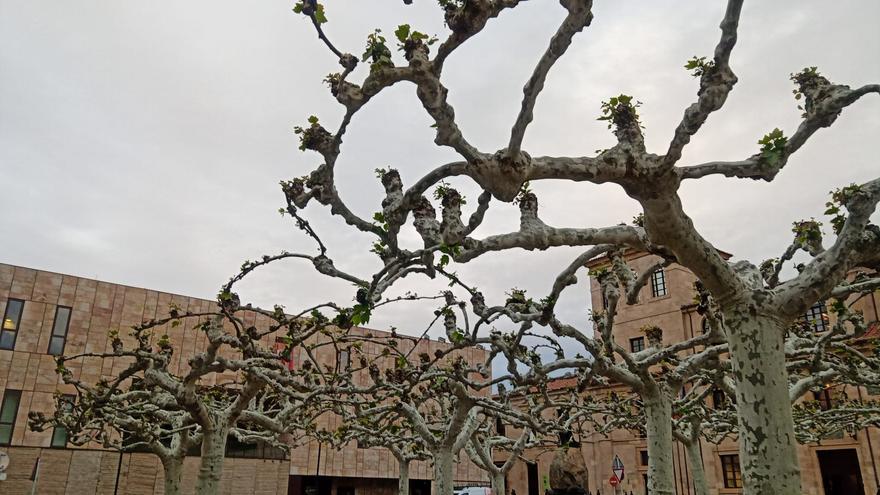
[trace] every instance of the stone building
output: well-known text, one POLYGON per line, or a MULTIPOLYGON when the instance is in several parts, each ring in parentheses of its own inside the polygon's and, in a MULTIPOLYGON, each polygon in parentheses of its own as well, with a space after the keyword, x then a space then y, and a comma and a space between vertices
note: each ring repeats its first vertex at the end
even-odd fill
MULTIPOLYGON (((693 285, 697 278, 684 267, 674 264, 655 273, 640 293, 638 304, 630 306, 619 303, 614 335, 617 344, 636 352, 647 346, 642 327, 656 325, 663 329, 664 345, 698 335, 702 332, 703 319, 695 311, 693 285)), ((843 436, 822 441, 820 445, 804 445, 800 447, 799 458, 805 495, 874 495, 880 487, 880 429, 871 428, 858 432, 855 437, 843 436), (861 483, 862 493, 856 488, 861 483)), ((589 488, 593 494, 630 494, 641 495, 647 493, 647 441, 635 432, 618 430, 607 437, 595 433, 583 435, 580 439, 583 455, 590 473, 589 488), (616 454, 623 462, 626 474, 617 491, 610 485, 613 458, 616 454)), ((742 493, 737 441, 727 440, 716 446, 703 440, 701 444, 702 459, 711 495, 722 495, 742 493)), ((542 495, 547 487, 547 479, 552 452, 524 456, 531 461, 518 463, 508 475, 508 490, 516 490, 517 495, 542 495)), ((677 494, 684 495, 694 494, 685 447, 676 442, 674 449, 670 454, 674 462, 677 494)), ((863 312, 866 322, 873 322, 866 338, 880 338, 880 290, 857 301, 855 307, 863 312)), ((880 395, 876 389, 872 394, 863 387, 847 387, 846 390, 832 389, 805 399, 817 400, 823 405, 830 404, 843 395, 856 398, 880 395)), ((804 317, 818 331, 824 331, 830 324, 824 302, 812 307, 804 317)), ((629 252, 626 257, 628 265, 640 273, 654 265, 660 259, 647 253, 629 252)), ((591 303, 593 308, 603 308, 602 293, 596 280, 591 280, 591 303)), ((575 378, 560 378, 551 383, 551 389, 566 390, 575 385, 575 378)), ((588 389, 585 393, 604 394, 613 388, 625 391, 625 386, 588 389)), ((599 267, 608 261, 600 258, 590 263, 589 267, 599 267)))
MULTIPOLYGON (((11 460, 5 481, 0 481, 0 494, 80 495, 85 494, 120 495, 162 494, 162 467, 155 455, 144 453, 129 453, 69 446, 64 431, 31 432, 27 426, 28 411, 52 412, 54 392, 73 393, 72 389, 58 380, 53 354, 74 354, 86 351, 100 352, 109 347, 108 330, 123 329, 166 314, 172 302, 183 311, 209 311, 215 306, 213 301, 15 266, 0 264, 0 314, 4 314, 0 337, 0 452, 6 452, 11 460)), ((291 450, 289 455, 266 446, 250 446, 229 442, 223 475, 222 494, 295 495, 390 495, 397 490, 397 461, 384 449, 359 449, 355 444, 339 450, 312 440, 291 450)), ((204 336, 188 330, 189 325, 166 328, 175 350, 176 366, 179 370, 204 343, 204 336)), ((67 367, 77 376, 90 382, 119 371, 124 364, 94 358, 81 365, 70 361, 67 367)), ((421 461, 411 467, 413 495, 430 493, 431 467, 421 461)), ((458 463, 455 484, 486 484, 485 474, 470 462, 458 463)), ((418 346, 413 356, 445 346, 443 342, 400 338, 400 348, 418 346)), ((198 469, 198 458, 188 457, 183 482, 185 493, 193 490, 198 469)), ((485 360, 485 350, 472 348, 462 351, 469 363, 485 360)), ((258 314, 248 313, 256 328, 269 324, 258 314)), ((318 357, 331 363, 341 358, 334 353, 318 357)), ((295 354, 289 361, 295 365, 298 358, 295 354)), ((374 336, 385 333, 369 330, 374 336)), ((368 332, 355 327, 352 332, 368 332)))

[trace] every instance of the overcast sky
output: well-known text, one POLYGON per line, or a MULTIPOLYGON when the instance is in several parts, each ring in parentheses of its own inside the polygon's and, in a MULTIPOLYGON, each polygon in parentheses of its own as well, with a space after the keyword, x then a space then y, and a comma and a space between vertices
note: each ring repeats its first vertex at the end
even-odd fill
MULTIPOLYGON (((244 260, 283 250, 313 252, 313 245, 276 211, 284 202, 277 182, 310 172, 320 160, 317 154, 300 152, 292 128, 314 113, 333 130, 343 113, 320 80, 340 68, 304 17, 292 13, 292 1, 189 0, 185 2, 0 0, 0 261, 120 283, 209 298, 244 260)), ((712 55, 724 6, 722 1, 595 1, 595 18, 551 71, 523 147, 535 155, 590 155, 613 144, 613 136, 597 118, 601 100, 621 92, 637 96, 649 150, 662 154, 685 107, 694 100, 699 83, 681 67, 691 55, 712 55)), ((872 0, 746 2, 730 64, 740 79, 727 102, 686 149, 681 165, 711 160, 742 159, 758 151, 757 139, 777 126, 791 134, 800 120, 788 75, 812 64, 835 82, 856 85, 880 82, 880 2, 872 0)), ((878 177, 877 142, 880 137, 880 97, 871 94, 848 109, 831 129, 819 131, 792 159, 774 183, 713 178, 685 183, 681 192, 686 210, 704 235, 718 247, 755 262, 778 255, 789 242, 791 221, 821 215, 830 189, 878 177)), ((494 20, 448 60, 443 77, 460 126, 470 142, 486 152, 503 147, 520 104, 523 85, 565 12, 556 0, 532 0, 494 20)), ((410 85, 399 84, 369 103, 350 126, 337 167, 338 187, 352 208, 366 218, 379 209, 382 190, 372 171, 377 167, 398 167, 407 185, 454 154, 433 145, 433 130, 410 85)), ((367 34, 377 27, 389 34, 404 21, 420 31, 446 36, 441 13, 433 0, 417 0, 408 8, 399 0, 324 0, 330 21, 326 28, 337 47, 360 55, 367 34)), ((601 226, 631 220, 639 208, 618 187, 545 182, 534 185, 545 221, 556 226, 601 226)), ((514 285, 538 297, 546 294, 555 276, 580 250, 561 249, 542 253, 517 252, 486 256, 458 270, 496 302, 514 285)), ((241 287, 244 299, 267 307, 279 302, 291 309, 329 299, 351 301, 353 287, 315 274, 310 266, 293 262, 263 271, 241 287)), ((368 251, 370 240, 331 218, 324 207, 313 205, 307 211, 339 266, 365 276, 379 265, 368 251)), ((408 333, 420 333, 432 315, 422 306, 407 306, 379 314, 372 323, 379 329, 393 324, 408 333)), ((515 230, 518 219, 516 207, 495 205, 479 236, 515 230)), ((562 303, 562 312, 573 324, 586 325, 587 293, 583 280, 562 303)), ((469 198, 476 199, 473 185, 455 182, 469 198)), ((410 281, 399 289, 425 289, 425 284, 410 281)), ((363 79, 365 63, 353 79, 363 79)))

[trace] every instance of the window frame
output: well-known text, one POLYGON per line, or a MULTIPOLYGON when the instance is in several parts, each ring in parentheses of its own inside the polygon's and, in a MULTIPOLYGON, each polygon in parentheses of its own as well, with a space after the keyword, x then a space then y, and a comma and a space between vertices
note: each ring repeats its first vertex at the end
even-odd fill
POLYGON ((503 421, 504 420, 500 417, 496 417, 495 426, 496 433, 501 436, 506 436, 506 426, 503 421))
POLYGON ((651 276, 651 290, 653 298, 665 297, 669 294, 665 276, 665 271, 663 268, 659 268, 653 272, 651 276))
POLYGON ((743 488, 742 472, 738 454, 719 454, 722 471, 722 478, 724 487, 728 489, 743 488))
POLYGON ((3 394, 2 400, 0 400, 0 425, 9 425, 9 440, 5 442, 0 439, 0 445, 5 446, 11 446, 13 438, 18 414, 21 406, 21 402, 22 390, 6 389, 3 394), (15 397, 15 409, 10 423, 6 423, 2 422, 3 413, 6 412, 7 400, 14 395, 15 397))
POLYGON ((827 306, 824 301, 819 301, 808 309, 800 318, 802 322, 809 326, 814 333, 821 333, 829 330, 829 325, 826 320, 827 314, 827 306))
POLYGON ((830 409, 833 407, 834 401, 829 388, 824 388, 819 392, 814 391, 813 394, 814 401, 818 404, 820 410, 825 411, 830 409))
POLYGON ((287 452, 280 448, 270 444, 262 439, 255 442, 240 442, 231 435, 228 436, 224 451, 224 457, 229 458, 254 459, 267 460, 288 460, 289 456, 287 452))
POLYGON ((630 352, 635 353, 643 351, 645 348, 645 337, 635 337, 629 339, 630 347, 630 352), (638 343, 639 348, 637 351, 635 344, 638 343))
MULTIPOLYGON (((49 447, 52 448, 66 448, 69 443, 69 434, 65 427, 56 425, 53 429, 49 447), (65 442, 61 445, 56 445, 56 436, 59 431, 63 431, 65 442)), ((71 394, 63 394, 61 400, 67 403, 65 407, 73 408, 75 404, 76 396, 71 394)))
POLYGON ((47 349, 47 354, 57 356, 63 355, 66 345, 67 337, 69 332, 70 322, 72 315, 72 307, 59 305, 57 306, 50 335, 49 343, 47 349), (55 332, 60 310, 67 310, 67 320, 63 330, 63 334, 57 336, 55 332), (52 343, 57 338, 61 338, 61 350, 57 354, 52 352, 52 343))
POLYGON ((351 355, 350 348, 346 348, 344 349, 340 349, 337 354, 337 372, 343 372, 350 369, 351 363, 351 355), (344 357, 344 363, 343 360, 343 355, 344 357))
POLYGON ((26 301, 15 298, 8 298, 3 317, 2 322, 0 322, 0 349, 5 350, 14 350, 18 334, 20 330, 23 313, 26 301), (8 319, 10 307, 12 302, 16 302, 20 303, 19 309, 14 330, 6 329, 5 324, 6 320, 8 319), (2 347, 3 336, 7 333, 11 333, 13 335, 12 342, 10 347, 2 347))

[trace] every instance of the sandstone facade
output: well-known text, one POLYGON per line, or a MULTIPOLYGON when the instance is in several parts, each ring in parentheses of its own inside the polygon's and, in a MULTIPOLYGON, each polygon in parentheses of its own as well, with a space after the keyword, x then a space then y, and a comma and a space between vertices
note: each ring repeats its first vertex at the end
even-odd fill
MULTIPOLYGON (((682 266, 673 264, 662 271, 665 294, 657 294, 650 282, 641 290, 639 304, 631 306, 619 305, 615 326, 615 341, 628 350, 643 338, 647 344, 642 327, 656 325, 663 329, 663 343, 668 344, 698 335, 702 330, 702 318, 696 313, 693 302, 695 276, 682 266)), ((615 431, 608 437, 593 433, 579 438, 589 473, 589 488, 593 494, 629 494, 642 495, 646 493, 647 445, 645 439, 629 431, 615 431), (620 457, 626 468, 626 476, 616 491, 610 484, 611 464, 615 454, 620 457)), ((804 445, 799 449, 804 495, 833 495, 824 486, 834 474, 828 472, 828 466, 837 462, 851 473, 858 471, 866 495, 877 493, 880 486, 880 429, 870 428, 858 433, 855 438, 847 436, 822 441, 820 445, 804 445), (826 465, 825 477, 822 468, 823 461, 826 465)), ((516 490, 517 495, 542 495, 549 486, 549 471, 553 453, 527 453, 524 457, 532 463, 519 462, 508 475, 508 490, 516 490)), ((702 456, 711 495, 729 495, 741 493, 742 489, 729 487, 725 484, 722 459, 730 463, 738 453, 737 441, 727 440, 718 445, 702 442, 702 456)), ((677 442, 671 456, 675 467, 676 493, 683 495, 694 494, 685 448, 677 442)), ((874 338, 880 337, 880 290, 856 302, 855 307, 863 312, 866 322, 875 322, 869 334, 874 338)), ((630 252, 627 256, 627 263, 641 274, 660 259, 644 253, 630 252)), ((847 387, 846 390, 835 390, 833 396, 846 395, 854 399, 880 395, 880 390, 869 391, 863 387, 847 387)), ((593 308, 603 308, 601 291, 596 280, 591 280, 591 303, 593 308)), ((559 390, 574 386, 574 379, 561 379, 552 384, 559 390)), ((593 388, 584 393, 607 394, 612 388, 593 388)), ((604 261, 600 259, 590 265, 599 267, 604 261)), ((835 491, 834 495, 861 495, 835 491)), ((615 387, 624 393, 625 387, 615 387)))
MULTIPOLYGON (((0 448, 12 457, 7 479, 0 482, 0 493, 7 495, 29 494, 34 483, 32 479, 36 461, 41 459, 35 492, 41 495, 108 494, 121 495, 162 494, 162 465, 150 454, 125 454, 93 448, 51 447, 52 431, 32 432, 27 428, 28 411, 52 412, 54 392, 73 393, 56 375, 54 358, 48 352, 58 307, 70 308, 69 325, 65 336, 64 354, 109 350, 108 331, 117 328, 123 337, 125 328, 151 318, 165 316, 171 303, 186 311, 209 311, 214 305, 213 301, 4 264, 0 264, 0 314, 6 314, 10 299, 24 302, 16 330, 13 349, 0 349, 0 394, 6 395, 5 391, 20 391, 20 401, 11 430, 11 441, 0 448)), ((321 484, 329 486, 333 495, 355 489, 358 495, 390 495, 397 490, 397 462, 385 449, 360 449, 353 444, 339 451, 313 441, 292 449, 288 459, 227 458, 222 486, 223 494, 296 494, 319 476, 321 484)), ((175 348, 176 369, 183 369, 191 356, 204 345, 204 337, 186 325, 165 328, 175 348)), ((125 364, 110 359, 90 359, 83 362, 70 362, 67 366, 77 377, 92 381, 119 371, 125 364)), ((456 484, 487 483, 486 475, 469 461, 457 464, 456 484)), ((194 487, 198 458, 188 458, 184 486, 189 492, 194 487)), ((423 462, 412 465, 411 479, 428 481, 432 476, 430 466, 423 462)), ((429 352, 447 344, 425 339, 418 342, 415 354, 429 352)), ((485 350, 473 348, 464 351, 464 357, 471 362, 485 358, 485 350)), ((332 365, 338 357, 334 353, 322 353, 318 360, 332 365)), ((252 312, 249 317, 258 328, 269 323, 252 312)), ((401 339, 400 347, 413 346, 413 341, 401 339)), ((385 332, 368 330, 376 336, 385 332)), ((363 328, 353 332, 369 332, 363 328)), ((372 352, 367 344, 364 352, 372 352)))

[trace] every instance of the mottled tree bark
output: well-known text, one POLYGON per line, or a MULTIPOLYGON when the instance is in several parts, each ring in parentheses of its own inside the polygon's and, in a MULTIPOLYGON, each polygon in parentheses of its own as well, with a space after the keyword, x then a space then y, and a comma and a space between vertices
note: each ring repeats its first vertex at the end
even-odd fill
POLYGON ((224 427, 220 427, 213 430, 204 432, 201 454, 201 462, 196 487, 196 495, 215 495, 219 493, 222 473, 225 455, 225 449, 228 432, 228 428, 224 427))
POLYGON ((643 399, 645 410, 649 461, 648 474, 650 493, 657 495, 675 495, 674 486, 674 471, 671 454, 673 442, 672 423, 672 407, 671 400, 654 386, 654 390, 648 391, 643 395, 643 399))
POLYGON ((398 495, 409 495, 409 473, 410 461, 407 459, 398 459, 399 467, 398 495))
POLYGON ((506 495, 506 484, 505 473, 499 472, 491 473, 491 484, 493 492, 493 495, 506 495))
POLYGON ((453 481, 454 461, 452 453, 443 453, 441 454, 435 454, 433 458, 434 468, 434 488, 433 493, 436 495, 453 495, 453 481))
POLYGON ((739 419, 740 460, 746 494, 798 495, 802 494, 800 475, 785 361, 784 345, 784 331, 787 324, 772 316, 756 313, 753 307, 745 306, 726 311, 726 323, 730 329, 728 335, 736 389, 737 410, 739 419))
POLYGON ((183 471, 183 467, 184 457, 167 456, 165 457, 160 457, 164 471, 163 475, 164 479, 164 495, 179 495, 181 492, 181 486, 183 471))
POLYGON ((692 477, 695 495, 709 495, 709 491, 704 469, 700 446, 700 440, 697 438, 691 441, 683 442, 686 448, 691 473, 692 477))

